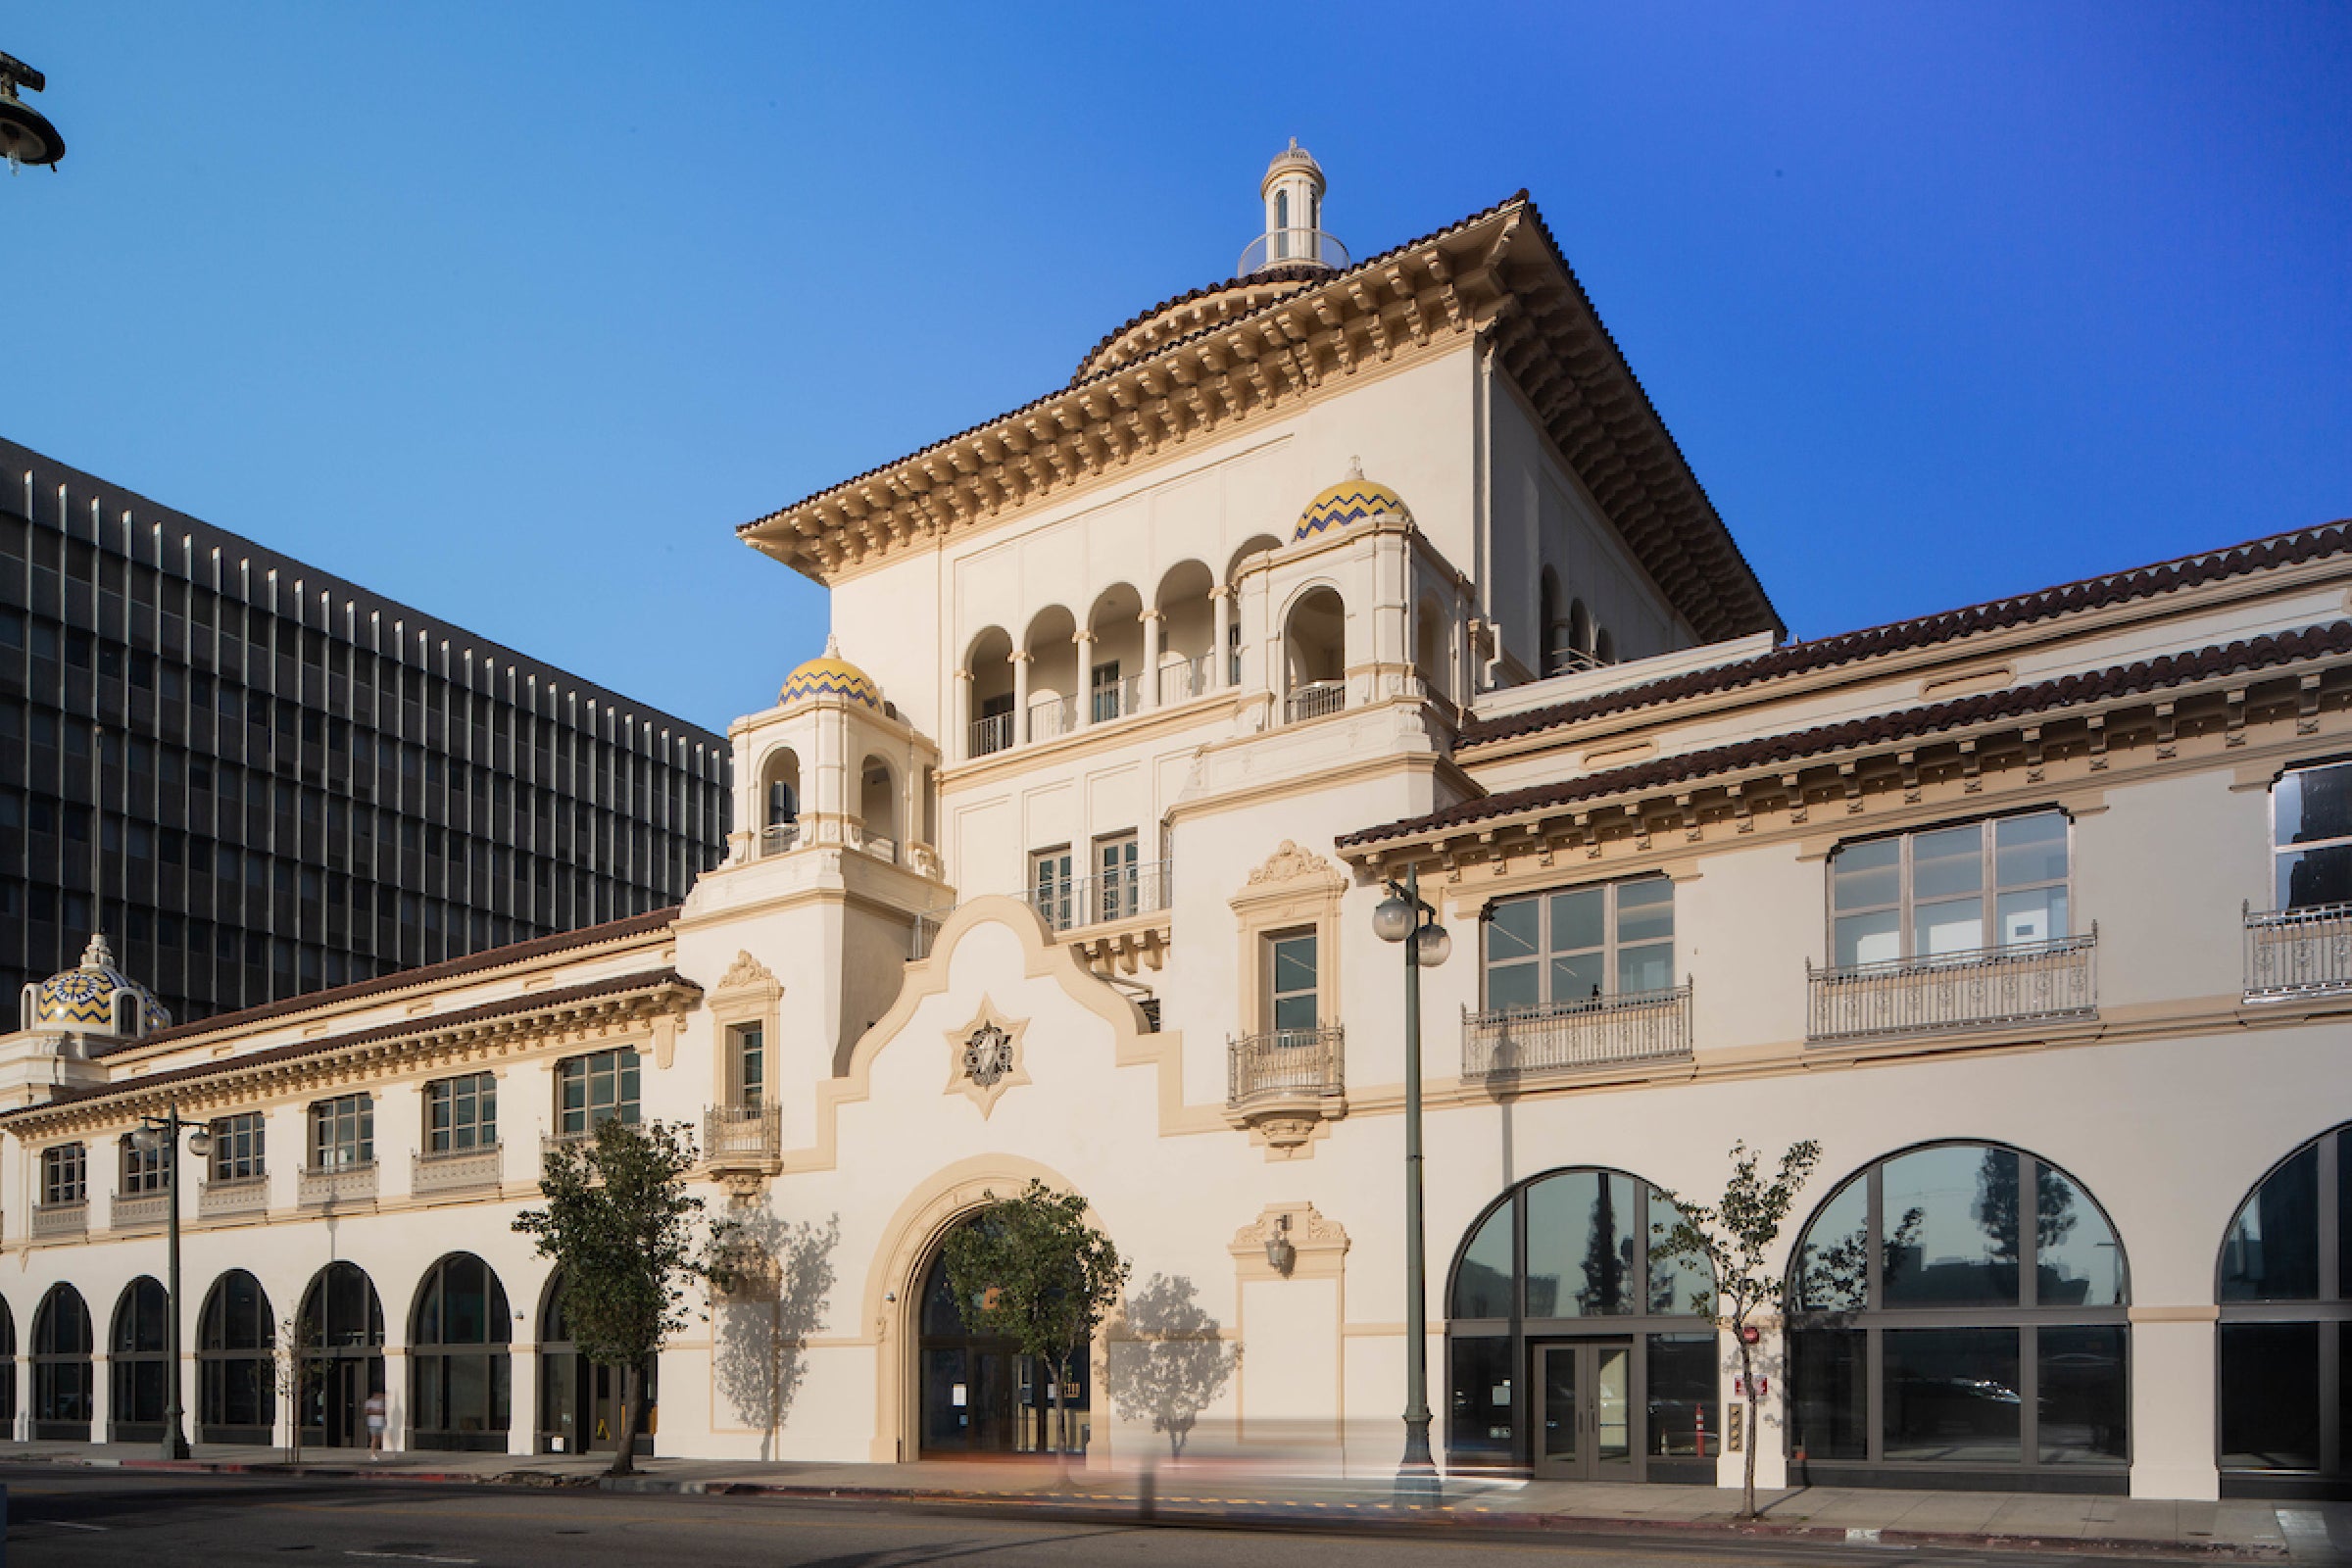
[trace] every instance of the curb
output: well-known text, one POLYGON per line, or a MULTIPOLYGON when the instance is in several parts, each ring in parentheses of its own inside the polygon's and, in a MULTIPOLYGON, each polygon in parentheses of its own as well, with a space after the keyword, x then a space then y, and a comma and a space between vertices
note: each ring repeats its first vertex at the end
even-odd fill
POLYGON ((2283 1544, 2209 1542, 2203 1544, 2114 1537, 2048 1537, 1716 1519, 1660 1519, 1456 1509, 1415 1510, 1378 1502, 1262 1500, 1238 1506, 1195 1504, 1183 1499, 943 1490, 908 1487, 802 1485, 746 1481, 672 1480, 658 1476, 564 1475, 526 1469, 495 1473, 222 1460, 55 1458, 0 1459, 0 1464, 33 1464, 147 1472, 269 1476, 292 1479, 532 1488, 575 1488, 629 1494, 720 1496, 813 1502, 919 1505, 961 1512, 1077 1521, 1116 1520, 1176 1528, 1266 1527, 1350 1535, 1375 1527, 1388 1534, 1627 1537, 1802 1541, 1826 1544, 2175 1559, 2185 1562, 2285 1562, 2291 1553, 2283 1544))

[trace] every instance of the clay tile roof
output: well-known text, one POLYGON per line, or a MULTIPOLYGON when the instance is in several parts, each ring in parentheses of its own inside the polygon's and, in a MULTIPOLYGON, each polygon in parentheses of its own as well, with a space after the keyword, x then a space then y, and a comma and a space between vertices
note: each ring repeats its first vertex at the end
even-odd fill
POLYGON ((2323 658, 2352 653, 2352 621, 2341 620, 2304 630, 2259 637, 1957 700, 1727 745, 1558 782, 1533 786, 1457 804, 1444 810, 1342 836, 1336 843, 1346 849, 1454 829, 1504 817, 1787 763, 1867 747, 2323 658))
POLYGON ((43 1112, 138 1094, 158 1087, 235 1073, 255 1066, 275 1064, 390 1040, 425 1036, 511 1016, 542 1012, 618 995, 678 985, 699 993, 701 989, 669 967, 634 973, 571 987, 525 993, 450 1013, 423 1015, 370 1028, 302 1041, 182 1067, 128 1077, 109 1085, 63 1093, 49 1102, 0 1112, 0 1122, 35 1116, 43 1112))
POLYGON ((1471 722, 1459 734, 1460 749, 1510 740, 1580 721, 1739 688, 1779 677, 1822 669, 1894 652, 1930 647, 1969 636, 2343 554, 2352 546, 2352 518, 1933 614, 1785 646, 1759 656, 1588 697, 1471 722))
POLYGON ((527 961, 550 955, 661 930, 674 922, 681 906, 670 906, 610 922, 486 950, 474 954, 326 990, 307 993, 246 1009, 209 1016, 113 1044, 101 1055, 246 1028, 281 1017, 415 988, 527 961))

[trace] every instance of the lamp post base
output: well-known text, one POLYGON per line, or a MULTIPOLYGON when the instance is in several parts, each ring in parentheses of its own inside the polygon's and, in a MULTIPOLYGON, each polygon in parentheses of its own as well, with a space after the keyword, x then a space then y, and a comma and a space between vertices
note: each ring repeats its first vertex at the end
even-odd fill
POLYGON ((162 1456, 168 1460, 185 1460, 191 1457, 191 1448, 185 1437, 175 1434, 166 1438, 162 1445, 162 1456))
POLYGON ((1437 1507, 1442 1501, 1442 1479, 1435 1465, 1429 1440, 1429 1419, 1424 1416, 1416 1420, 1408 1419, 1405 1451, 1395 1479, 1394 1495, 1398 1507, 1437 1507))

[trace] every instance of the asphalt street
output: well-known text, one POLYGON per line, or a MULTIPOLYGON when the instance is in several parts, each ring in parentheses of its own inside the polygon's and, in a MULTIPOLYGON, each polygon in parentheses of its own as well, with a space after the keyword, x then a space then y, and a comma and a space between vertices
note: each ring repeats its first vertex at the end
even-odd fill
POLYGON ((1423 1568, 1430 1563, 1565 1561, 1690 1565, 1804 1564, 1808 1568, 1885 1568, 1890 1558, 1941 1568, 2017 1568, 2119 1559, 1827 1546, 1781 1542, 1586 1537, 1440 1539, 1421 1534, 1184 1528, 956 1514, 924 1504, 881 1505, 402 1484, 25 1467, 0 1470, 9 1497, 6 1568, 140 1563, 157 1568, 219 1564, 459 1565, 581 1568, 604 1564, 705 1568, 914 1568, 926 1564, 1144 1565, 1166 1568, 1268 1562, 1288 1568, 1423 1568))

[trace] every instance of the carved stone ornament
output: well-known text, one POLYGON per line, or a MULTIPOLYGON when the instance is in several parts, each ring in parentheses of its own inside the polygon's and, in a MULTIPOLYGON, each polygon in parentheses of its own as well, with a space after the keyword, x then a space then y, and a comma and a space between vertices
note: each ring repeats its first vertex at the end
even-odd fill
POLYGON ((746 951, 739 950, 735 958, 713 989, 721 991, 775 988, 777 984, 774 974, 746 951))
POLYGON ((1260 865, 1250 872, 1247 882, 1253 888, 1306 881, 1329 884, 1345 882, 1345 876, 1333 862, 1298 846, 1293 840, 1285 839, 1277 850, 1260 865))
POLYGON ((1262 1271, 1285 1278, 1337 1275, 1352 1243, 1343 1225, 1319 1212, 1312 1203, 1282 1203, 1267 1206, 1254 1221, 1236 1231, 1227 1250, 1250 1276, 1262 1271), (1267 1244, 1278 1237, 1288 1245, 1291 1266, 1285 1270, 1272 1262, 1267 1244))
POLYGON ((999 1013, 985 995, 971 1021, 946 1035, 952 1049, 949 1093, 963 1093, 988 1116, 998 1099, 1008 1089, 1031 1083, 1024 1064, 1021 1047, 1027 1021, 1011 1022, 999 1013))

